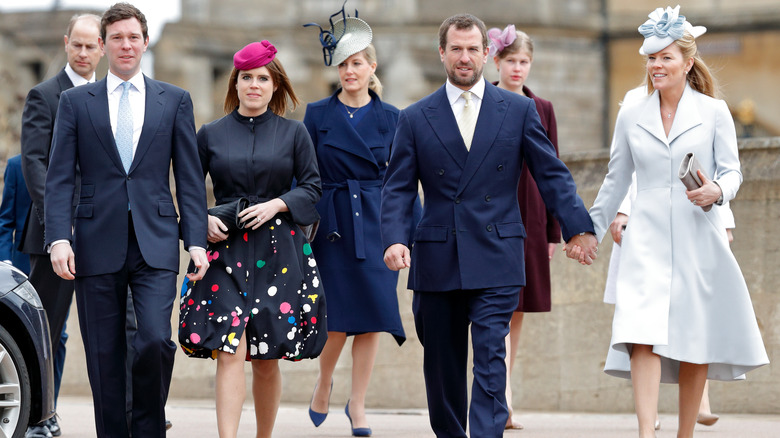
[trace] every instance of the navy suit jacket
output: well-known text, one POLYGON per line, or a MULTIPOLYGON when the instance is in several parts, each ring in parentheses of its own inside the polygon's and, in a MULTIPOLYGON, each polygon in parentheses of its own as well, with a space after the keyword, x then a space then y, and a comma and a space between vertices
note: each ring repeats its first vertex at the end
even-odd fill
POLYGON ((30 267, 29 262, 29 256, 20 252, 17 248, 18 242, 21 237, 27 215, 31 204, 31 200, 24 180, 21 168, 21 155, 15 155, 8 160, 4 175, 4 184, 2 200, 0 207, 0 260, 11 260, 14 266, 29 274, 30 267))
POLYGON ((523 164, 527 163, 547 207, 560 221, 565 240, 581 232, 593 232, 593 225, 567 168, 556 156, 555 150, 547 138, 532 100, 487 83, 470 151, 466 149, 446 94, 444 86, 401 112, 382 195, 381 220, 384 248, 399 242, 411 248, 410 289, 424 291, 444 291, 460 289, 481 289, 526 284, 523 264, 525 232, 517 200, 517 188, 523 164), (423 216, 410 241, 412 211, 420 180, 423 190, 423 216))
POLYGON ((172 85, 145 77, 146 99, 144 125, 129 172, 125 173, 114 139, 110 123, 106 79, 66 91, 61 95, 52 144, 52 153, 47 174, 45 196, 45 241, 47 245, 64 238, 72 242, 78 277, 119 272, 126 258, 129 228, 128 206, 131 210, 137 240, 145 262, 153 268, 179 271, 179 233, 187 246, 206 247, 207 225, 206 197, 196 142, 191 98, 188 92, 172 85), (71 198, 74 192, 77 164, 80 168, 81 188, 76 212, 71 214, 71 198), (170 187, 171 163, 174 174, 178 204, 182 217, 179 225, 170 187), (72 214, 74 231, 70 232, 72 214))
POLYGON ((27 96, 23 112, 21 136, 22 168, 25 180, 32 202, 20 243, 20 250, 27 254, 47 255, 44 243, 44 223, 45 219, 44 204, 45 179, 50 157, 53 132, 60 96, 62 92, 74 86, 63 67, 57 75, 39 84, 31 89, 27 96))

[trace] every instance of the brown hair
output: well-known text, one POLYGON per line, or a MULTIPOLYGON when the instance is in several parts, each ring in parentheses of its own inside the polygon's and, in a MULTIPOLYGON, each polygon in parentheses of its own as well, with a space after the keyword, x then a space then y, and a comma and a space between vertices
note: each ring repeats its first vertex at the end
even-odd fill
POLYGON ((101 24, 101 17, 94 14, 76 14, 71 17, 68 25, 67 30, 66 36, 70 39, 73 29, 78 21, 83 19, 88 20, 92 20, 96 26, 96 27, 100 28, 101 24))
POLYGON ((517 38, 512 43, 496 54, 499 59, 503 59, 507 56, 523 51, 527 52, 530 56, 531 60, 533 60, 534 44, 531 38, 524 32, 517 30, 517 38))
POLYGON ((144 40, 148 40, 148 27, 146 19, 143 13, 136 7, 128 3, 115 3, 103 14, 100 25, 101 38, 105 41, 106 37, 106 30, 107 26, 122 20, 136 18, 140 23, 144 40))
POLYGON ((448 29, 453 26, 458 30, 468 30, 475 26, 480 30, 482 37, 482 50, 486 48, 488 43, 487 32, 484 22, 472 14, 457 14, 444 20, 439 29, 439 46, 442 50, 446 49, 448 29))
MULTIPOLYGON (((693 89, 701 93, 714 98, 720 98, 721 94, 716 79, 699 54, 695 40, 692 34, 686 31, 683 36, 674 42, 681 50, 684 61, 692 58, 694 61, 693 65, 686 75, 686 80, 693 89)), ((648 94, 651 94, 654 90, 652 83, 652 79, 648 72, 646 78, 648 94)))
MULTIPOLYGON (((280 116, 284 116, 288 109, 288 97, 291 104, 290 111, 295 110, 300 103, 293 89, 290 81, 279 59, 275 58, 269 63, 264 66, 268 69, 273 83, 276 88, 268 105, 268 109, 280 116)), ((229 114, 239 107, 240 103, 236 86, 240 70, 233 68, 228 83, 228 87, 224 105, 225 114, 229 114)))

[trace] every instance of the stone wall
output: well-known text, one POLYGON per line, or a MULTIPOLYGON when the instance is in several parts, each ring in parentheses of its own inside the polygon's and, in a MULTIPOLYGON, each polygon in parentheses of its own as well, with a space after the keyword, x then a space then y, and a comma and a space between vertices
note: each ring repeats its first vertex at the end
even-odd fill
MULTIPOLYGON (((603 292, 612 242, 607 237, 602 244, 598 260, 591 267, 582 267, 558 253, 553 262, 553 312, 526 315, 513 384, 515 407, 524 410, 629 412, 634 408, 630 381, 607 376, 602 371, 610 338, 613 307, 602 302, 603 292)), ((740 141, 740 152, 744 181, 737 197, 731 204, 737 223, 733 250, 746 278, 764 341, 771 361, 780 360, 780 293, 775 285, 780 284, 780 255, 773 237, 780 219, 780 137, 740 141)), ((426 406, 422 368, 422 349, 415 334, 411 310, 411 293, 406 288, 405 273, 399 281, 398 295, 407 341, 399 348, 390 335, 382 335, 367 403, 370 408, 420 408, 426 406)), ((750 373, 746 382, 712 382, 710 391, 713 410, 719 413, 776 413, 780 407, 780 377, 770 365, 750 373)), ((176 398, 213 398, 216 361, 188 358, 178 351, 170 396, 176 398)), ((572 172, 586 205, 591 205, 604 176, 608 158, 606 152, 566 153, 563 158, 572 172)), ((317 361, 307 360, 294 363, 283 361, 283 402, 308 404, 317 374, 317 361)), ((83 352, 76 317, 69 320, 70 339, 62 394, 88 394, 83 352)), ((345 347, 335 372, 332 402, 335 406, 344 404, 349 396, 351 365, 349 341, 345 347)), ((677 388, 673 385, 662 385, 660 411, 674 412, 677 405, 677 388)), ((173 312, 172 324, 175 334, 178 312, 173 312)), ((247 382, 252 376, 247 366, 247 382)))

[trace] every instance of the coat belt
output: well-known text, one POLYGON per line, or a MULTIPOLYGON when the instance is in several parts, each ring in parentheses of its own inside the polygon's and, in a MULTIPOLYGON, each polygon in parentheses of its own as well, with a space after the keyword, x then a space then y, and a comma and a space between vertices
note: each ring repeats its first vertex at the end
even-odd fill
POLYGON ((326 208, 326 216, 328 219, 329 228, 326 236, 332 243, 342 237, 339 231, 338 222, 335 210, 335 193, 339 190, 347 190, 349 195, 354 236, 356 259, 366 260, 365 249, 364 228, 361 189, 364 188, 382 187, 382 180, 359 180, 349 179, 341 182, 322 183, 324 204, 326 208))

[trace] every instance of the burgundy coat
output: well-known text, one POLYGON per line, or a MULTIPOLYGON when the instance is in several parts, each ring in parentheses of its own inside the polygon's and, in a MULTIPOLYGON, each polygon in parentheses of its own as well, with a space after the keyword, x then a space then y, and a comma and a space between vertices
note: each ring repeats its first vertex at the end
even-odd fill
MULTIPOLYGON (((547 210, 537 188, 536 184, 524 163, 518 188, 518 198, 522 219, 525 225, 527 234, 525 253, 526 285, 523 289, 516 311, 531 312, 547 312, 551 310, 551 293, 550 266, 547 247, 548 243, 559 243, 561 239, 561 232, 558 223, 547 210)), ((557 151, 555 155, 559 155, 557 132, 557 126, 552 103, 535 95, 528 87, 524 86, 523 91, 526 96, 534 100, 543 126, 547 132, 547 136, 557 151)))

